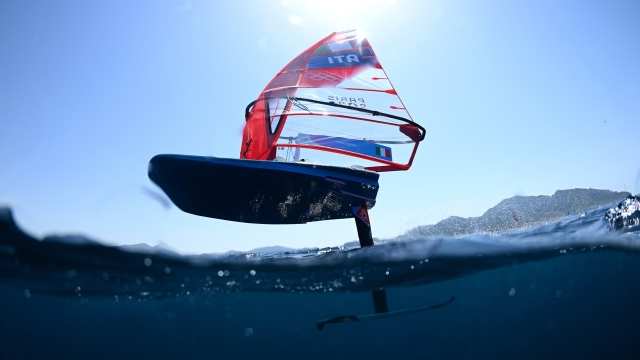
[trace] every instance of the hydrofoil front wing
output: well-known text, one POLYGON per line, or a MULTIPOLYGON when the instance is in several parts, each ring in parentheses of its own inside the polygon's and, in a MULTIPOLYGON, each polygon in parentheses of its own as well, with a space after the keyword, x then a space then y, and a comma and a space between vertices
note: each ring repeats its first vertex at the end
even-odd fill
POLYGON ((316 326, 318 330, 322 330, 325 325, 330 324, 334 324, 343 323, 349 320, 352 322, 358 322, 362 321, 375 320, 421 312, 438 309, 443 307, 449 304, 454 301, 455 297, 451 297, 447 302, 430 306, 418 308, 395 311, 380 313, 364 315, 345 315, 336 317, 329 319, 323 320, 317 323, 316 326))

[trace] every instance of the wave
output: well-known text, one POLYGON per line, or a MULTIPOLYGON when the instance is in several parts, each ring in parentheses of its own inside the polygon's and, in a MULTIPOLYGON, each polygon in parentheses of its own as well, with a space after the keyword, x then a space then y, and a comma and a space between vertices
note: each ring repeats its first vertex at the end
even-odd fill
POLYGON ((640 253, 640 231, 612 232, 603 218, 607 208, 603 207, 587 213, 536 226, 505 231, 495 234, 475 234, 464 236, 418 237, 381 241, 375 246, 361 249, 353 244, 328 248, 281 251, 262 251, 182 256, 164 248, 145 245, 118 247, 105 246, 80 236, 68 237, 49 237, 38 241, 17 227, 8 209, 2 210, 0 218, 0 281, 18 288, 29 287, 28 292, 87 299, 105 297, 148 300, 212 292, 352 292, 369 291, 396 286, 411 286, 443 281, 490 269, 588 252, 613 252, 640 253))

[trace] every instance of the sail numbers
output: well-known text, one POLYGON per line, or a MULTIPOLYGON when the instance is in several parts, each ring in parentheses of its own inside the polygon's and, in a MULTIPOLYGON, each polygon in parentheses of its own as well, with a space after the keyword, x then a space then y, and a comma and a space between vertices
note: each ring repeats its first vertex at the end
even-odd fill
POLYGON ((366 108, 365 100, 362 98, 356 98, 350 97, 352 98, 333 96, 328 96, 328 101, 343 105, 360 108, 366 108))

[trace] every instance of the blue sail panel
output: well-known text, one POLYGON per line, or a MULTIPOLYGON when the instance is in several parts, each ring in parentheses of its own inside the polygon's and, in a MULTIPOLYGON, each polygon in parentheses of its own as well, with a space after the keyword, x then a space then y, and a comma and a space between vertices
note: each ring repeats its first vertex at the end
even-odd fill
POLYGON ((385 146, 372 142, 362 140, 328 136, 322 135, 299 134, 296 140, 297 144, 306 145, 313 145, 320 146, 347 151, 373 157, 384 160, 392 161, 392 151, 390 147, 385 146))

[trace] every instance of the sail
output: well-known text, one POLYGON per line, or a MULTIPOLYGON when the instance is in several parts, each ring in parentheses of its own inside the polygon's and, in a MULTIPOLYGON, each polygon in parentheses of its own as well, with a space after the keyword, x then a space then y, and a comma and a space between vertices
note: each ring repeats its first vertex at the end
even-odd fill
POLYGON ((301 161, 305 159, 327 164, 337 165, 341 162, 362 165, 368 170, 379 171, 409 170, 420 141, 424 139, 425 130, 413 120, 382 67, 369 41, 356 30, 333 33, 305 50, 282 69, 269 83, 256 100, 246 108, 246 120, 240 157, 244 159, 301 161))

